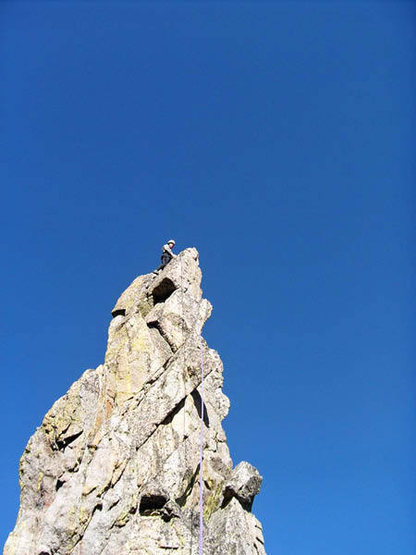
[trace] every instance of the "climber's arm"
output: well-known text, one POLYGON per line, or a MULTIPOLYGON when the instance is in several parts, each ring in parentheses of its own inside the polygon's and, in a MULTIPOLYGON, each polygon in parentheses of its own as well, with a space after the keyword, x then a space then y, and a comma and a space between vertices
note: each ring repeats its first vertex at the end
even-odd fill
POLYGON ((166 244, 163 246, 163 250, 169 254, 172 258, 175 258, 177 256, 171 249, 168 244, 166 244))

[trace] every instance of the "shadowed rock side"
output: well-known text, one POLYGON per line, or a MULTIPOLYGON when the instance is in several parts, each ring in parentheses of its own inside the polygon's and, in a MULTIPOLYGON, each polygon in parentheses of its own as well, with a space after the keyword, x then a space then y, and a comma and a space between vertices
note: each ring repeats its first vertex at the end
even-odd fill
POLYGON ((197 554, 199 547, 199 491, 201 386, 201 354, 204 362, 204 455, 203 470, 204 554, 265 554, 261 525, 250 511, 254 497, 260 489, 261 479, 256 469, 247 463, 240 463, 234 470, 221 423, 229 409, 229 400, 222 392, 222 363, 216 351, 209 348, 200 333, 211 312, 211 304, 201 296, 201 275, 196 248, 185 250, 159 273, 138 276, 120 297, 113 311, 104 363, 94 370, 87 370, 52 407, 28 443, 20 462, 21 503, 16 525, 5 546, 5 555, 42 555, 65 554, 83 555, 168 554, 197 554))

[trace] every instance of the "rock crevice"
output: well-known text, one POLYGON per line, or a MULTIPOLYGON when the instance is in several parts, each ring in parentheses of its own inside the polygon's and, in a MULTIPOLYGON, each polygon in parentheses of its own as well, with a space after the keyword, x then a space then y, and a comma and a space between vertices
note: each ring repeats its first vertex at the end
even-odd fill
POLYGON ((255 468, 243 461, 234 469, 221 423, 229 410, 229 399, 222 393, 223 365, 217 352, 209 347, 200 334, 213 308, 202 296, 200 285, 202 277, 196 248, 185 249, 157 275, 149 274, 137 277, 119 298, 112 312, 104 363, 94 370, 87 370, 51 408, 29 441, 20 461, 19 472, 22 499, 16 525, 6 543, 4 555, 75 554, 104 555, 152 553, 197 554, 199 547, 199 476, 201 471, 203 480, 204 554, 264 554, 264 543, 260 524, 251 511, 254 497, 260 491, 261 477, 255 468), (200 428, 203 411, 203 463, 200 469, 200 428), (201 358, 204 372, 204 401, 201 396, 201 358))

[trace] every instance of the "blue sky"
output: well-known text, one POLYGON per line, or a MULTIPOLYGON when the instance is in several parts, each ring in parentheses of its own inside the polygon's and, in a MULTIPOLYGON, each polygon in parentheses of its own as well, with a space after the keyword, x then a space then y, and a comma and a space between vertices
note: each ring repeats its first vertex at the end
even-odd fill
POLYGON ((160 247, 172 235, 179 249, 195 245, 200 253, 204 293, 215 308, 203 334, 225 363, 225 391, 231 401, 231 411, 224 423, 234 463, 245 459, 258 467, 265 481, 253 509, 263 524, 268 555, 410 555, 416 552, 414 521, 415 475, 414 283, 415 5, 409 2, 13 2, 0 4, 1 47, 0 66, 2 224, 2 401, 0 411, 3 428, 0 482, 2 493, 0 539, 4 542, 15 521, 18 505, 17 463, 27 441, 49 408, 85 370, 103 362, 111 307, 118 296, 136 275, 149 272, 158 264, 160 247))

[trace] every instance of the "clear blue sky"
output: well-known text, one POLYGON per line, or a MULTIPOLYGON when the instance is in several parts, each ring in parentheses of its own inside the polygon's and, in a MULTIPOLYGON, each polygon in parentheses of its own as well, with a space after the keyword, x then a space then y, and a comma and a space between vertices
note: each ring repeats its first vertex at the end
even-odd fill
POLYGON ((263 523, 267 552, 273 555, 415 555, 415 350, 411 342, 415 332, 414 191, 416 6, 411 2, 57 2, 2 2, 0 8, 1 53, 0 66, 2 225, 2 268, 1 277, 2 455, 0 459, 1 541, 14 526, 18 505, 17 463, 26 443, 48 409, 85 370, 102 363, 113 302, 136 275, 149 272, 158 264, 160 247, 172 235, 180 249, 195 245, 200 252, 204 293, 215 308, 204 335, 225 363, 225 390, 233 406, 224 424, 235 464, 244 459, 256 465, 265 479, 253 510, 263 523))

